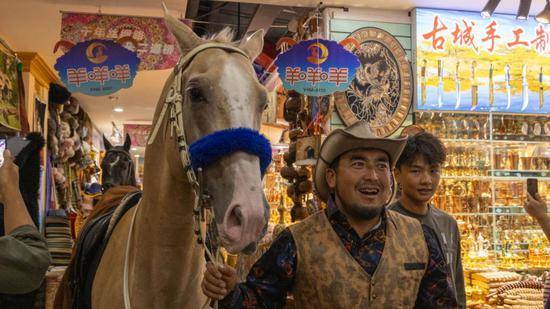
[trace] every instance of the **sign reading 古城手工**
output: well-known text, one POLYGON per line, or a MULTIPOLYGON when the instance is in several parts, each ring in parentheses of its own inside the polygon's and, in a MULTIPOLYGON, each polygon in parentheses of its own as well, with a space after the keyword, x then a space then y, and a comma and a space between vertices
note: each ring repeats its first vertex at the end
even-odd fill
POLYGON ((514 15, 493 14, 490 18, 484 19, 479 13, 428 9, 416 9, 414 16, 414 27, 416 38, 417 99, 416 110, 432 110, 523 113, 530 114, 546 114, 550 112, 550 26, 536 22, 532 17, 524 21, 518 21, 514 15))

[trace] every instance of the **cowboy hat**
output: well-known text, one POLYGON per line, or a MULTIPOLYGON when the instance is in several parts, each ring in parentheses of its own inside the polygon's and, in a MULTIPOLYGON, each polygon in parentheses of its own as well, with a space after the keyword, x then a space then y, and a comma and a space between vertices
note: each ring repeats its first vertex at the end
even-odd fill
POLYGON ((329 168, 333 161, 345 153, 352 150, 365 148, 382 150, 388 154, 392 170, 406 144, 406 138, 393 139, 391 138, 381 138, 374 135, 371 131, 367 122, 360 121, 344 129, 337 129, 331 132, 322 144, 319 157, 316 165, 314 179, 315 188, 320 198, 326 202, 330 195, 330 189, 326 181, 326 169, 329 168))

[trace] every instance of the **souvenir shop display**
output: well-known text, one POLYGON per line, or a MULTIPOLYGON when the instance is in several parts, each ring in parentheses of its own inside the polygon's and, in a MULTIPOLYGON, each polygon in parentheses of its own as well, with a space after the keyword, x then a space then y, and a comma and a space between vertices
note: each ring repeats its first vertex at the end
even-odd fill
POLYGON ((288 151, 283 156, 286 164, 280 171, 281 175, 289 184, 286 191, 287 195, 292 199, 293 203, 291 211, 291 217, 293 222, 299 220, 305 219, 308 215, 304 200, 306 194, 312 193, 313 184, 310 179, 311 175, 310 171, 306 166, 298 167, 294 165, 297 159, 297 146, 299 138, 304 134, 304 130, 302 124, 307 123, 309 116, 306 109, 303 108, 304 104, 304 97, 296 92, 290 91, 285 104, 285 120, 289 122, 289 136, 290 142, 288 151))
POLYGON ((93 129, 90 119, 85 111, 81 108, 77 99, 64 87, 58 84, 52 83, 49 89, 49 96, 48 141, 48 151, 50 155, 52 167, 52 180, 57 190, 53 190, 53 198, 54 208, 60 208, 68 210, 78 210, 81 197, 81 191, 86 183, 96 181, 100 170, 97 164, 99 152, 91 143, 91 133, 93 129))
MULTIPOLYGON (((496 269, 517 272, 527 272, 536 274, 550 267, 549 243, 537 223, 525 213, 522 205, 526 198, 526 178, 538 178, 538 193, 550 202, 550 134, 544 131, 544 125, 550 121, 549 116, 477 113, 471 114, 431 111, 420 111, 415 114, 417 124, 442 139, 447 149, 447 161, 444 166, 440 185, 433 201, 435 206, 451 214, 457 219, 462 235, 462 250, 465 273, 474 273, 496 269)), ((479 281, 472 281, 469 302, 475 303, 476 293, 486 298, 487 293, 479 288, 479 281)), ((495 305, 498 298, 500 303, 507 298, 495 296, 495 305)), ((517 303, 508 299, 507 303, 517 303)))
POLYGON ((537 31, 542 26, 531 19, 521 24, 509 15, 494 14, 485 20, 476 13, 426 9, 415 9, 413 16, 416 36, 417 100, 415 107, 414 122, 440 138, 447 148, 447 161, 442 170, 441 183, 433 201, 435 206, 453 215, 457 220, 462 234, 461 241, 462 260, 466 276, 468 304, 501 308, 515 308, 521 306, 542 307, 542 288, 518 274, 539 275, 550 266, 549 244, 539 225, 525 212, 523 205, 527 197, 527 178, 538 180, 538 194, 550 203, 550 122, 547 86, 544 69, 549 63, 544 50, 537 43, 537 31), (514 39, 518 39, 512 27, 522 27, 525 39, 532 39, 524 48, 516 49, 514 39), (491 39, 491 34, 503 39, 498 41, 491 39), (506 25, 497 29, 496 24, 506 25))
POLYGON ((52 257, 52 265, 57 266, 68 266, 71 256, 73 243, 71 233, 70 221, 65 211, 61 210, 54 210, 50 211, 46 219, 46 223, 45 234, 49 250, 52 257))

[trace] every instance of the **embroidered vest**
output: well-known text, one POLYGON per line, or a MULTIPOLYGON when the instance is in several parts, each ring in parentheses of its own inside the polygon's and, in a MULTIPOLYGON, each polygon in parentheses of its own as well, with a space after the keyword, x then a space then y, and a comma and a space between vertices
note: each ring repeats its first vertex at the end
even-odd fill
POLYGON ((346 249, 341 240, 333 229, 324 212, 320 211, 301 222, 290 227, 297 249, 297 271, 293 291, 296 308, 392 308, 413 308, 418 294, 420 283, 428 264, 428 249, 420 223, 416 220, 391 211, 387 211, 386 239, 381 259, 373 276, 368 275, 346 249))

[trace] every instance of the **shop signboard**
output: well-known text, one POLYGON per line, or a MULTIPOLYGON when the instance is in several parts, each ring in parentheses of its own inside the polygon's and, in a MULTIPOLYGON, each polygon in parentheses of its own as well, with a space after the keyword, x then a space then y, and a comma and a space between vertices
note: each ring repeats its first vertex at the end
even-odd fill
POLYGON ((61 48, 92 39, 103 39, 114 40, 130 50, 136 52, 141 60, 139 70, 155 70, 168 69, 174 67, 180 56, 175 37, 171 33, 165 24, 163 18, 107 15, 99 14, 74 13, 63 13, 61 25, 61 40, 58 44, 61 48))
POLYGON ((18 61, 15 57, 6 53, 0 48, 0 127, 8 128, 10 130, 21 130, 21 126, 19 108, 19 104, 20 104, 18 75, 17 71, 18 61))
POLYGON ((112 41, 96 39, 79 43, 74 46, 65 54, 59 58, 54 66, 63 82, 71 92, 78 92, 93 96, 102 96, 112 94, 123 88, 130 88, 136 75, 138 66, 140 61, 135 53, 112 41))
POLYGON ((148 138, 151 131, 151 125, 143 124, 124 124, 123 128, 124 132, 130 136, 132 142, 132 146, 137 147, 145 147, 147 143, 148 138))
POLYGON ((417 99, 416 110, 492 112, 500 112, 530 114, 550 114, 550 25, 537 23, 532 17, 525 21, 517 21, 515 16, 496 14, 484 20, 477 12, 450 11, 427 9, 416 9, 414 18, 416 53, 417 99))
POLYGON ((314 96, 322 96, 331 94, 337 91, 344 91, 355 77, 356 70, 360 64, 356 56, 341 45, 334 41, 319 39, 311 39, 313 40, 302 41, 293 46, 292 48, 278 56, 275 62, 284 87, 289 90, 293 90, 305 95, 314 96))

